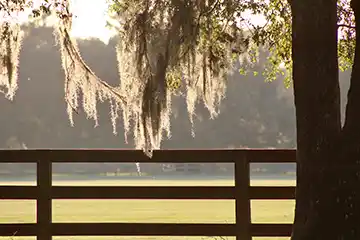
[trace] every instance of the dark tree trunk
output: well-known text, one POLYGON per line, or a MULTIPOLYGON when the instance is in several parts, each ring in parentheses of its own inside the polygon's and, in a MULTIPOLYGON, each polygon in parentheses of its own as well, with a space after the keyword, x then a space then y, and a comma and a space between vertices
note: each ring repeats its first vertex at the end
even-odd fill
MULTIPOLYGON (((351 79, 351 85, 348 95, 345 124, 341 129, 340 114, 340 95, 338 79, 337 44, 337 31, 336 0, 291 0, 291 5, 293 17, 293 73, 297 126, 297 184, 295 217, 292 240, 299 240, 360 239, 360 183, 358 163, 360 159, 360 52, 358 39, 351 79)), ((356 15, 360 13, 357 9, 358 0, 353 0, 352 6, 356 15)), ((360 17, 356 17, 356 28, 358 33, 360 26, 359 21, 360 17)))
POLYGON ((351 0, 351 6, 354 12, 356 28, 355 29, 357 34, 356 41, 355 55, 352 70, 350 82, 350 88, 348 94, 344 125, 342 131, 342 140, 341 144, 342 150, 341 156, 338 160, 344 167, 344 171, 340 172, 341 186, 339 186, 338 191, 340 205, 339 207, 341 215, 339 221, 342 227, 339 237, 346 239, 360 239, 360 37, 358 37, 360 33, 360 0, 351 0))
POLYGON ((331 209, 330 186, 328 186, 328 180, 329 171, 335 163, 335 149, 341 132, 340 109, 340 93, 338 79, 336 11, 336 0, 292 0, 291 5, 293 19, 292 26, 292 45, 294 92, 296 112, 297 142, 297 183, 295 219, 292 240, 332 239, 333 233, 327 230, 334 230, 330 225, 334 217, 334 213, 331 209))

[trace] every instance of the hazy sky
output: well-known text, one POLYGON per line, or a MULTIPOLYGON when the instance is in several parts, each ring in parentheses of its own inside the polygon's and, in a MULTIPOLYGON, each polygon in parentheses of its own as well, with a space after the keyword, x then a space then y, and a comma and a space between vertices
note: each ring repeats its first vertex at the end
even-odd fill
POLYGON ((84 38, 91 37, 96 37, 105 42, 106 43, 112 35, 110 30, 106 26, 106 21, 107 7, 106 0, 74 0, 73 10, 76 17, 73 20, 73 27, 72 32, 73 36, 78 37, 84 38))
MULTIPOLYGON (((95 37, 105 42, 107 42, 111 36, 111 32, 106 26, 106 22, 107 10, 108 6, 105 0, 71 0, 72 4, 72 10, 75 17, 73 19, 73 25, 72 34, 73 36, 82 38, 95 37)), ((0 22, 3 20, 8 21, 6 20, 14 21, 22 23, 28 21, 28 17, 31 13, 32 9, 25 9, 25 11, 18 13, 14 13, 10 16, 1 12, 0 13, 0 22)), ((34 7, 38 7, 45 0, 34 0, 34 7)), ((54 24, 54 19, 50 17, 47 20, 45 24, 50 25, 54 24)))

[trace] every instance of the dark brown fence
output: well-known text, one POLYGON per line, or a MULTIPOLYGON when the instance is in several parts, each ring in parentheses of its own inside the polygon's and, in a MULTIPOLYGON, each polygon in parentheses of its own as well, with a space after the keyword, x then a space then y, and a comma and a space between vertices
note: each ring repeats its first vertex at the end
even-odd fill
POLYGON ((286 187, 250 186, 250 178, 249 163, 295 163, 296 150, 265 149, 213 150, 167 150, 155 151, 151 161, 141 151, 131 150, 90 150, 80 149, 78 150, 0 150, 0 163, 37 163, 37 186, 0 186, 0 199, 35 199, 37 203, 37 223, 11 224, 0 224, 0 236, 37 236, 39 240, 51 240, 53 236, 204 236, 236 236, 237 239, 248 240, 254 237, 273 237, 290 236, 292 224, 251 224, 250 199, 294 199, 295 191, 294 187, 286 187), (236 203, 236 224, 197 224, 139 223, 52 223, 52 199, 234 199, 236 203), (89 186, 52 186, 52 163, 60 163, 70 162, 166 162, 170 163, 183 162, 200 162, 205 163, 226 162, 235 164, 235 186, 192 187, 144 186, 133 187, 125 186, 101 186, 97 187, 89 186))

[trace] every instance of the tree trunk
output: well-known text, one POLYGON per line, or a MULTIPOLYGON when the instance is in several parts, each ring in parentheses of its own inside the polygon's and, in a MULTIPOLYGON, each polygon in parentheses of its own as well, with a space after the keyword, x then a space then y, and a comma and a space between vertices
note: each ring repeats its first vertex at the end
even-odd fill
POLYGON ((296 112, 297 142, 297 180, 296 203, 294 226, 292 240, 331 239, 333 227, 329 226, 333 223, 334 213, 331 209, 330 186, 324 186, 329 184, 329 171, 335 161, 335 147, 341 133, 340 108, 340 93, 338 79, 336 11, 336 0, 293 0, 291 4, 292 16, 292 48, 294 92, 296 112))
MULTIPOLYGON (((343 227, 338 235, 344 239, 360 239, 360 37, 356 37, 356 44, 355 53, 350 82, 350 88, 348 94, 344 125, 342 131, 342 140, 341 144, 342 150, 342 157, 337 160, 344 166, 344 170, 340 176, 341 181, 338 191, 340 206, 338 207, 341 215, 339 221, 343 227)), ((360 33, 360 0, 352 0, 351 4, 355 17, 355 30, 358 36, 360 33)))
MULTIPOLYGON (((358 39, 356 43, 356 50, 347 105, 345 125, 341 129, 340 114, 340 95, 338 79, 337 44, 336 0, 292 0, 291 4, 293 19, 293 71, 294 89, 297 123, 297 184, 295 217, 292 240, 299 240, 360 239, 360 186, 358 162, 360 158, 360 67, 358 39)), ((356 15, 360 13, 356 9, 358 0, 353 0, 352 5, 356 15)), ((360 26, 358 16, 357 18, 356 31, 360 26)))

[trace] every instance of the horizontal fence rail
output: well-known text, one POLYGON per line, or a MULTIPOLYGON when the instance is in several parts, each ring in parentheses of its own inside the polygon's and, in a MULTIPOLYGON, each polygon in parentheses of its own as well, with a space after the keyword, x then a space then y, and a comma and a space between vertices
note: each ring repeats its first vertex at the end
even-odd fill
POLYGON ((32 199, 37 201, 37 223, 11 224, 0 224, 0 236, 37 236, 39 240, 50 240, 54 236, 191 236, 236 236, 238 240, 243 239, 249 240, 253 237, 285 237, 291 235, 292 224, 257 224, 251 223, 250 206, 250 199, 295 199, 295 187, 250 186, 250 178, 249 163, 295 163, 296 150, 291 149, 254 149, 176 150, 164 150, 154 151, 153 158, 149 159, 139 150, 90 150, 86 149, 66 150, 0 150, 0 163, 37 163, 37 186, 0 186, 0 199, 32 199), (148 223, 52 223, 52 199, 234 199, 236 206, 236 224, 194 224, 148 223), (52 163, 74 163, 77 162, 122 162, 173 163, 178 162, 187 163, 191 162, 204 163, 226 162, 235 164, 235 186, 203 186, 176 186, 172 187, 164 186, 52 186, 52 163))
MULTIPOLYGON (((117 187, 109 186, 52 186, 49 195, 52 199, 236 199, 236 192, 235 187, 221 186, 206 187, 204 186, 199 187, 177 186, 173 187, 161 186, 157 187, 151 186, 115 186, 117 187)), ((250 198, 254 200, 279 199, 294 199, 295 197, 294 187, 280 186, 273 187, 267 186, 251 186, 249 190, 250 198)), ((27 200, 36 200, 40 190, 35 186, 0 186, 0 199, 27 200)))
POLYGON ((296 151, 292 149, 222 149, 200 150, 154 150, 152 159, 149 159, 142 151, 136 150, 124 150, 108 149, 104 150, 98 149, 78 149, 74 150, 62 149, 53 150, 45 149, 38 149, 34 150, 0 150, 1 163, 33 163, 47 159, 53 163, 79 163, 83 162, 87 163, 96 162, 122 162, 127 163, 131 162, 162 163, 220 163, 234 163, 246 159, 251 163, 295 163, 296 151))

